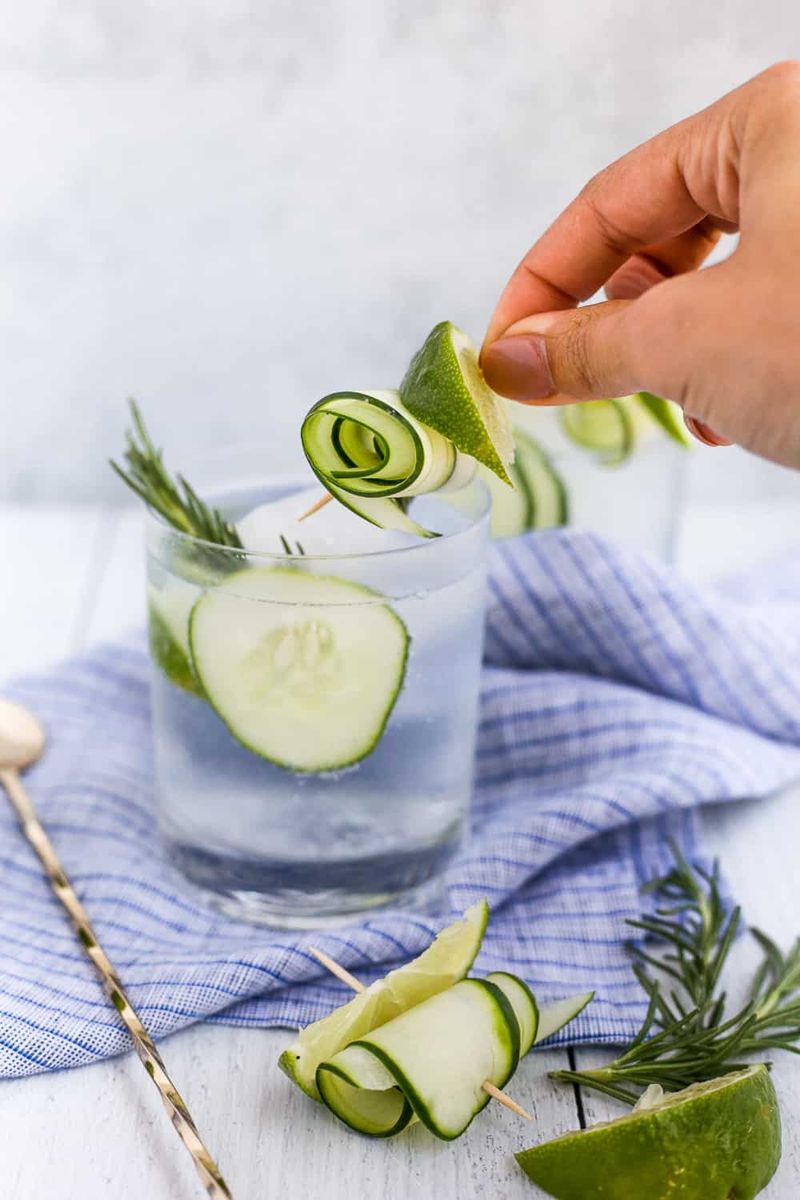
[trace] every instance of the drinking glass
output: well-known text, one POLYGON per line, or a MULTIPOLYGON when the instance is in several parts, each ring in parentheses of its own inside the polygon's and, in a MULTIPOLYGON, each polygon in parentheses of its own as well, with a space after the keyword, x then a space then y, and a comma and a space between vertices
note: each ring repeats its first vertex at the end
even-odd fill
MULTIPOLYGON (((153 711, 160 833, 170 861, 218 908, 236 917, 283 927, 311 927, 350 919, 382 905, 435 905, 445 871, 463 841, 471 796, 482 646, 489 496, 477 480, 452 505, 445 494, 415 500, 415 517, 443 536, 396 545, 386 534, 387 549, 368 553, 270 555, 211 545, 176 531, 151 513, 146 527, 153 711)), ((202 477, 191 469, 202 495, 234 522, 261 502, 284 499, 308 482, 260 479, 252 452, 218 459, 202 477)))

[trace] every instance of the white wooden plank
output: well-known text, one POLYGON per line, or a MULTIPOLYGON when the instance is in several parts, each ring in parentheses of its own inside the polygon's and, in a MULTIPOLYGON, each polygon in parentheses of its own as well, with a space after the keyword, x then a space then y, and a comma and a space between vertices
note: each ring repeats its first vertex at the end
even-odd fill
POLYGON ((80 614, 85 606, 89 569, 105 519, 95 508, 61 509, 47 506, 34 508, 18 505, 3 505, 0 509, 0 679, 35 670, 74 651, 80 614))
MULTIPOLYGON (((321 1107, 304 1097, 274 1066, 290 1035, 285 1031, 234 1030, 208 1026, 181 1033, 161 1045, 168 1063, 237 1198, 279 1195, 291 1200, 317 1194, 340 1200, 353 1196, 467 1200, 488 1194, 510 1200, 530 1198, 531 1185, 516 1166, 512 1151, 575 1126, 575 1110, 571 1090, 541 1084, 544 1072, 562 1063, 561 1053, 537 1052, 522 1065, 509 1090, 536 1118, 532 1126, 492 1103, 457 1143, 441 1143, 420 1126, 390 1141, 372 1141, 348 1132, 321 1107)), ((59 1076, 38 1077, 0 1086, 0 1123, 12 1162, 3 1164, 10 1195, 19 1200, 35 1200, 56 1193, 94 1200, 112 1194, 119 1199, 171 1200, 200 1193, 189 1163, 137 1061, 130 1057, 59 1076)))

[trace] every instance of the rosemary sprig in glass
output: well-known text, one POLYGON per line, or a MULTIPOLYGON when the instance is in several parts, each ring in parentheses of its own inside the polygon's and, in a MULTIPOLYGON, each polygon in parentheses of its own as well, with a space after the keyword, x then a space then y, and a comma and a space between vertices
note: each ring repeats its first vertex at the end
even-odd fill
POLYGON ((606 1066, 587 1071, 553 1071, 552 1078, 598 1091, 632 1106, 646 1087, 657 1083, 669 1092, 743 1067, 745 1056, 779 1048, 800 1054, 800 942, 798 938, 786 956, 761 930, 751 930, 763 953, 743 1008, 726 1018, 726 993, 720 989, 720 977, 741 921, 739 907, 727 914, 720 893, 718 863, 711 872, 687 862, 674 845, 675 866, 662 878, 656 879, 646 888, 661 901, 654 914, 629 923, 659 941, 666 952, 657 957, 640 946, 632 946, 633 969, 650 1001, 641 1029, 626 1050, 606 1066))
MULTIPOLYGON (((123 457, 127 470, 111 459, 110 465, 123 481, 151 508, 157 512, 172 526, 182 532, 215 545, 237 549, 243 549, 241 540, 234 524, 223 517, 219 510, 206 504, 182 475, 171 476, 163 462, 163 452, 154 445, 136 402, 132 398, 129 402, 134 430, 127 432, 127 446, 123 457)), ((302 544, 295 542, 295 551, 282 534, 280 540, 286 555, 305 554, 302 544)))

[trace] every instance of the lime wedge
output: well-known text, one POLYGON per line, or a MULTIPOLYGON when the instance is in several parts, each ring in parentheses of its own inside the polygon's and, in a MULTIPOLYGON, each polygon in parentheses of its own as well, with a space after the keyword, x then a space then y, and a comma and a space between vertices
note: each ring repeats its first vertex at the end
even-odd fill
POLYGON ((488 905, 485 900, 471 906, 461 919, 444 929, 424 952, 405 966, 393 970, 327 1016, 303 1029, 293 1044, 280 1056, 279 1066, 305 1092, 314 1099, 321 1099, 315 1081, 318 1064, 331 1058, 351 1043, 427 999, 445 990, 465 977, 478 953, 488 920, 488 905))
POLYGON ((671 401, 647 392, 638 392, 633 395, 632 399, 639 404, 672 440, 686 449, 691 446, 691 439, 681 418, 679 407, 671 401))
POLYGON ((586 449, 593 451, 604 465, 616 465, 624 461, 632 452, 635 441, 635 425, 628 405, 622 399, 606 399, 565 405, 559 409, 559 418, 563 432, 574 443, 586 449))
POLYGON ((517 1161, 530 1179, 558 1200, 751 1200, 766 1186, 777 1168, 781 1153, 781 1131, 777 1097, 766 1066, 759 1065, 667 1095, 613 1121, 572 1133, 516 1154, 517 1161))
POLYGON ((514 458, 514 442, 506 405, 487 385, 479 365, 477 352, 469 337, 446 320, 435 326, 411 362, 400 386, 402 401, 413 416, 451 441, 458 450, 473 457, 511 486, 508 469, 514 458))

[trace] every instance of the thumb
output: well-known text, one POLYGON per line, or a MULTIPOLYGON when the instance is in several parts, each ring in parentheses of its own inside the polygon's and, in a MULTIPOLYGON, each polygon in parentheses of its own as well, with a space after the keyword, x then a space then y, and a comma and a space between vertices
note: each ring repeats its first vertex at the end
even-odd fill
POLYGON ((647 385, 639 376, 639 364, 643 358, 642 331, 637 335, 633 309, 638 301, 616 300, 569 310, 536 314, 514 324, 497 340, 483 350, 481 364, 488 383, 497 393, 517 401, 535 401, 564 395, 565 399, 589 399, 628 394, 647 385))

